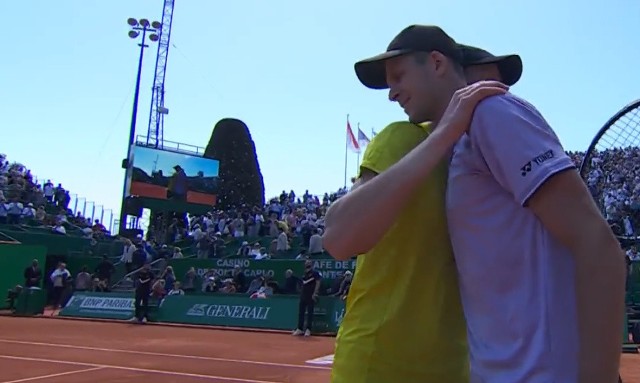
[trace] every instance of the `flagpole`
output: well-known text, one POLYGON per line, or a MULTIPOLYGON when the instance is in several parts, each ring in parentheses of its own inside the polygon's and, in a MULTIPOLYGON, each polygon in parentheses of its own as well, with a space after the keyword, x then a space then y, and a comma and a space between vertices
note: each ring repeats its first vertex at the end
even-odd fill
MULTIPOLYGON (((349 135, 347 130, 345 132, 345 148, 344 169, 344 185, 345 189, 347 185, 347 169, 348 149, 348 145, 349 135)), ((349 123, 349 114, 347 114, 347 127, 348 129, 349 123)))
MULTIPOLYGON (((360 149, 357 154, 357 163, 356 174, 359 174, 360 160, 361 149, 360 149)), ((360 123, 357 124, 358 128, 358 131, 360 131, 360 123)))

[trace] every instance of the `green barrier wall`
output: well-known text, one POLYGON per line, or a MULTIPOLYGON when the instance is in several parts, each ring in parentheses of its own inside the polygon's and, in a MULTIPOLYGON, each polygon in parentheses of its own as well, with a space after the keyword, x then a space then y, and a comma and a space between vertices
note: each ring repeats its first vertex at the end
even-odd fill
MULTIPOLYGON (((213 295, 183 296, 169 296, 162 302, 158 311, 157 320, 163 322, 203 325, 238 327, 285 330, 293 330, 297 325, 299 298, 294 296, 273 296, 266 299, 252 299, 242 295, 229 295, 211 294, 213 295)), ((342 300, 329 297, 321 297, 316 308, 314 318, 314 331, 336 333, 344 314, 344 304, 342 300)))
POLYGON ((61 311, 59 315, 69 317, 101 318, 108 319, 116 319, 125 320, 133 317, 135 310, 134 297, 133 293, 90 293, 76 292, 61 311))
MULTIPOLYGON (((290 260, 261 260, 239 259, 170 259, 169 263, 173 268, 177 279, 181 281, 190 267, 194 267, 199 276, 204 275, 209 269, 213 269, 217 275, 222 276, 233 270, 236 265, 241 266, 248 279, 247 283, 257 276, 261 275, 272 278, 282 286, 284 282, 286 269, 291 269, 295 275, 299 276, 303 273, 304 265, 304 261, 290 260)), ((324 288, 329 287, 332 281, 342 276, 345 271, 349 270, 353 272, 356 264, 356 260, 340 261, 332 259, 320 259, 313 260, 316 269, 322 273, 324 288)))
MULTIPOLYGON (((193 296, 169 296, 162 301, 153 321, 186 324, 288 330, 294 329, 297 324, 299 298, 295 296, 275 296, 265 299, 252 299, 243 294, 234 295, 213 294, 193 296)), ((135 310, 133 293, 104 293, 76 292, 61 311, 60 316, 127 320, 132 318, 135 310)), ((320 297, 314 312, 314 332, 323 333, 336 333, 344 315, 345 305, 341 299, 330 297, 320 297)))
POLYGON ((4 299, 8 290, 18 285, 24 285, 25 280, 23 276, 25 268, 31 265, 32 259, 37 259, 43 271, 43 279, 46 278, 45 269, 46 248, 43 246, 36 246, 16 244, 0 244, 0 294, 2 294, 2 299, 0 299, 0 308, 7 308, 8 306, 4 299))

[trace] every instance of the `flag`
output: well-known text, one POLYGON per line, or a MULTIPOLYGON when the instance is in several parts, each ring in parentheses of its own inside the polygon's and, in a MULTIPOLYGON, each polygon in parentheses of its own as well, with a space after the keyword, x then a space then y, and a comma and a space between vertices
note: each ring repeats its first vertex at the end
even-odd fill
POLYGON ((349 121, 347 121, 347 147, 358 154, 360 151, 360 146, 358 142, 355 137, 350 125, 349 121))
POLYGON ((358 129, 358 144, 361 146, 366 146, 370 141, 368 137, 365 134, 359 127, 358 129))
POLYGON ((375 131, 372 127, 372 137, 375 137, 377 135, 377 131, 376 133, 375 131))

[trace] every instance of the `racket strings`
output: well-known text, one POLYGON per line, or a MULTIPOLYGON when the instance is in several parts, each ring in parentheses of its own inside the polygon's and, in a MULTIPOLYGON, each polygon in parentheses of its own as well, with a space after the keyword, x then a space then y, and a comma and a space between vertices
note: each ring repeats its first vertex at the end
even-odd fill
POLYGON ((624 217, 628 216, 634 228, 639 227, 640 221, 640 105, 626 113, 609 126, 601 137, 597 141, 593 150, 586 154, 585 166, 581 172, 584 179, 591 191, 595 200, 605 216, 614 224, 618 226, 619 234, 626 232, 624 217))

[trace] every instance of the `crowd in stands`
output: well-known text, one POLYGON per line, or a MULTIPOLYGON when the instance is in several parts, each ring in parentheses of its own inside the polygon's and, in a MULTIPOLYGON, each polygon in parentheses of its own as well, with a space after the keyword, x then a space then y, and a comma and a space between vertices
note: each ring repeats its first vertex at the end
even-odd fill
POLYGON ((296 196, 294 191, 287 192, 283 191, 279 197, 273 198, 264 206, 244 206, 223 210, 215 210, 203 215, 192 215, 182 219, 174 218, 168 222, 161 217, 150 224, 146 239, 162 245, 172 244, 186 239, 192 241, 198 258, 210 258, 227 256, 225 244, 232 239, 243 240, 239 249, 232 255, 257 259, 266 259, 277 258, 291 249, 291 239, 296 236, 300 236, 303 252, 301 257, 323 253, 321 238, 324 226, 324 216, 330 204, 347 192, 345 187, 334 193, 326 193, 321 197, 312 195, 307 191, 301 196, 296 196), (272 241, 265 247, 257 238, 271 237, 272 241), (256 240, 250 244, 249 240, 256 240))
MULTIPOLYGON (((323 197, 313 196, 307 191, 301 196, 297 196, 294 191, 287 192, 283 191, 279 197, 273 198, 264 206, 245 206, 224 210, 216 210, 203 215, 187 217, 183 219, 175 218, 168 223, 161 219, 151 224, 148 234, 156 243, 169 244, 186 239, 191 240, 198 258, 210 258, 228 256, 248 257, 254 259, 269 259, 274 258, 290 249, 291 239, 295 236, 300 236, 302 243, 302 257, 323 252, 321 237, 324 226, 324 215, 331 203, 348 191, 345 187, 334 193, 326 193, 323 197), (226 254, 225 243, 234 238, 243 240, 242 244, 235 254, 226 254), (273 239, 265 247, 264 242, 255 239, 269 237, 273 239)), ((586 178, 587 185, 617 235, 626 236, 637 236, 640 225, 640 148, 633 148, 608 150, 598 153, 590 159, 591 167, 586 178)), ((584 152, 567 152, 579 167, 584 157, 584 152)))
POLYGON ((98 219, 92 222, 90 218, 84 218, 80 212, 75 215, 69 207, 70 199, 70 192, 59 183, 56 187, 51 180, 42 181, 33 176, 30 170, 20 163, 9 162, 4 154, 0 154, 0 224, 7 224, 18 225, 25 224, 49 227, 53 233, 66 236, 68 228, 80 229, 89 238, 99 239, 109 232, 98 219))
MULTIPOLYGON (((640 224, 640 148, 636 147, 627 147, 629 148, 600 151, 590 158, 589 171, 586 175, 586 183, 595 199, 601 207, 605 216, 616 234, 620 236, 633 237, 640 235, 638 231, 640 224)), ((579 167, 584 157, 584 153, 576 152, 568 152, 579 167)))

